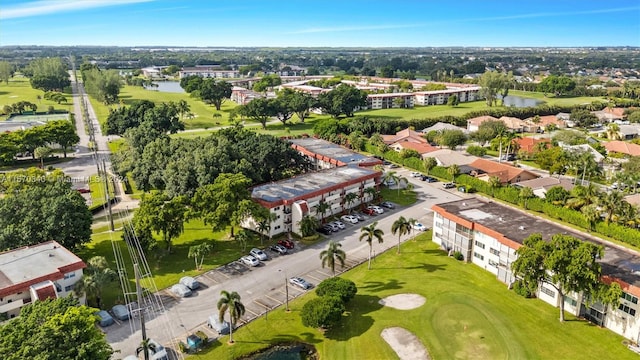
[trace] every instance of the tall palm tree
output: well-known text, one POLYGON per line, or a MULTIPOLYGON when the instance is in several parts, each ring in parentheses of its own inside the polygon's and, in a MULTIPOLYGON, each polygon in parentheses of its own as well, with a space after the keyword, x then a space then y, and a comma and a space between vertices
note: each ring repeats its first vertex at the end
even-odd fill
POLYGON ((396 172, 394 171, 390 171, 383 174, 381 181, 384 183, 393 182, 399 185, 400 178, 396 172))
POLYGON ((426 157, 423 161, 423 162, 425 169, 426 174, 429 175, 430 170, 437 166, 437 160, 433 157, 426 157))
POLYGON ((583 206, 580 210, 584 217, 588 222, 591 230, 592 230, 593 232, 596 221, 600 218, 600 212, 596 204, 589 204, 591 205, 583 206))
POLYGON ((608 123, 606 134, 607 134, 607 138, 611 140, 619 140, 620 138, 620 132, 619 134, 620 129, 619 125, 615 123, 610 123, 609 125, 608 123))
POLYGON ((238 319, 245 314, 245 306, 242 304, 240 295, 235 291, 230 293, 225 290, 220 292, 221 297, 217 303, 217 308, 219 312, 219 319, 220 323, 223 323, 226 312, 229 312, 230 322, 230 332, 229 343, 234 343, 232 336, 233 330, 238 319))
POLYGON ((201 269, 203 261, 205 256, 210 253, 213 248, 212 243, 206 242, 198 245, 190 246, 188 252, 188 258, 194 258, 196 269, 197 270, 201 269), (200 261, 197 260, 200 259, 200 261))
POLYGON ((580 185, 574 187, 571 191, 571 198, 568 199, 565 206, 568 208, 579 209, 583 207, 598 202, 601 195, 600 191, 596 187, 593 183, 591 183, 585 187, 580 185))
POLYGON ((527 210, 527 204, 529 199, 534 197, 535 195, 530 187, 524 187, 520 189, 519 196, 522 201, 523 201, 524 209, 527 210))
POLYGON ((102 304, 102 289, 109 283, 116 279, 116 272, 109 267, 107 260, 101 256, 96 256, 89 259, 87 266, 81 279, 75 286, 74 291, 78 296, 86 295, 88 300, 90 299, 95 299, 95 304, 97 308, 101 308, 102 304))
POLYGON ((344 196, 343 203, 348 210, 349 208, 349 213, 351 213, 351 205, 357 200, 358 196, 356 193, 350 192, 344 196))
POLYGON ((322 265, 323 269, 326 266, 330 267, 334 277, 335 275, 335 270, 336 260, 340 261, 341 267, 344 267, 344 263, 346 258, 346 254, 341 248, 342 245, 338 242, 332 240, 328 243, 328 247, 320 253, 320 258, 322 261, 322 265))
POLYGON ((325 217, 325 215, 330 208, 330 205, 326 202, 322 200, 314 207, 317 215, 320 215, 320 219, 322 223, 324 223, 325 217))
POLYGON ((489 179, 488 183, 491 190, 491 193, 492 197, 495 197, 495 191, 502 186, 502 183, 499 177, 495 176, 491 176, 489 179))
POLYGON ((447 171, 450 176, 451 174, 451 181, 454 182, 455 182, 455 177, 460 174, 460 170, 458 166, 459 165, 453 164, 447 168, 447 171))
POLYGON ((235 237, 235 240, 239 242, 242 247, 243 251, 246 250, 247 244, 248 242, 252 240, 252 236, 251 233, 245 230, 242 230, 238 231, 235 237))
POLYGON ((261 245, 263 244, 263 240, 265 233, 266 233, 270 234, 271 230, 271 224, 269 220, 267 219, 263 219, 257 222, 256 231, 260 233, 260 237, 261 245))
POLYGON ((397 252, 399 255, 400 251, 400 240, 403 235, 408 234, 411 230, 412 225, 411 224, 407 219, 402 216, 400 216, 392 225, 391 231, 394 236, 397 232, 398 236, 398 241, 397 252))
POLYGON ((624 198, 623 193, 619 191, 613 191, 606 193, 599 198, 599 204, 603 212, 605 212, 605 222, 608 224, 617 213, 617 211, 624 198))
POLYGON ((371 199, 372 202, 377 196, 378 192, 374 187, 369 187, 364 190, 363 193, 364 194, 368 195, 371 199))
POLYGON ((379 243, 383 243, 383 238, 384 232, 380 229, 377 228, 377 221, 369 225, 370 226, 365 226, 361 228, 361 234, 358 241, 362 241, 364 239, 367 241, 370 247, 369 251, 368 268, 369 269, 371 268, 371 264, 372 246, 373 239, 377 239, 379 243))
POLYGON ((139 346, 136 350, 136 355, 138 355, 142 352, 143 352, 144 358, 145 360, 149 359, 151 354, 155 353, 156 349, 156 345, 155 344, 151 342, 149 338, 147 338, 142 340, 139 346))
POLYGON ((397 176, 397 180, 396 187, 397 185, 398 195, 399 195, 401 187, 401 183, 404 183, 405 185, 405 187, 409 185, 410 184, 406 177, 401 176, 397 176))

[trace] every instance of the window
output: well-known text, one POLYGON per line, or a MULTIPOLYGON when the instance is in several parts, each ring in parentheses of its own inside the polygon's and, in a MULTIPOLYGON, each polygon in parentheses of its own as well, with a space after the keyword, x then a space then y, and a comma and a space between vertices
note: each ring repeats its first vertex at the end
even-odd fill
POLYGON ((632 302, 633 304, 637 304, 638 302, 638 298, 625 292, 623 292, 623 294, 622 298, 625 300, 632 302))
POLYGON ((281 228, 281 226, 279 225, 275 227, 275 230, 277 230, 281 228))
POLYGON ((635 316, 636 310, 629 307, 629 306, 622 304, 619 305, 619 310, 621 310, 626 313, 627 313, 632 316, 635 316))
POLYGON ((490 253, 494 255, 499 256, 500 254, 499 250, 493 249, 495 248, 490 248, 490 253))
POLYGON ((541 293, 543 293, 551 297, 555 297, 555 292, 552 290, 544 286, 541 286, 541 293))
POLYGON ((485 249, 485 245, 482 243, 476 240, 475 242, 475 246, 476 246, 482 249, 485 249))
POLYGON ((568 296, 565 296, 565 303, 573 307, 576 307, 577 305, 577 301, 574 299, 568 296))
POLYGON ((66 286, 64 290, 65 292, 69 292, 73 290, 73 285, 69 285, 71 286, 66 286))
POLYGON ((498 263, 490 259, 489 258, 488 263, 491 266, 498 267, 498 263))
POLYGON ((475 257, 481 260, 484 260, 484 256, 476 252, 474 252, 474 257, 475 257))

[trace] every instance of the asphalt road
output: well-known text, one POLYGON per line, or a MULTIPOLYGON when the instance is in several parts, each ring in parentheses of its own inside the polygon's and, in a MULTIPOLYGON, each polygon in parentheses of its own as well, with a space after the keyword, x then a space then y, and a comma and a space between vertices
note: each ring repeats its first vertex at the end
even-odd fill
MULTIPOLYGON (((176 339, 185 341, 187 335, 201 329, 213 338, 216 334, 205 326, 207 317, 217 312, 216 305, 221 290, 236 291, 240 294, 247 310, 241 322, 246 322, 263 315, 267 310, 282 305, 285 301, 285 282, 288 277, 301 276, 311 283, 316 284, 331 276, 331 269, 322 268, 319 255, 330 239, 341 241, 342 249, 348 254, 345 269, 336 268, 336 272, 367 262, 369 250, 368 242, 359 242, 360 228, 378 220, 378 225, 385 233, 383 244, 374 243, 373 248, 375 255, 387 250, 394 251, 398 238, 390 233, 392 224, 400 216, 416 219, 430 229, 433 222, 433 214, 430 208, 433 204, 456 200, 468 195, 459 193, 454 189, 445 191, 440 182, 430 184, 411 177, 409 170, 397 169, 398 174, 404 176, 413 183, 419 199, 414 205, 407 207, 398 206, 395 210, 385 210, 384 214, 368 218, 363 222, 356 224, 346 224, 346 229, 328 236, 325 240, 311 246, 301 247, 298 243, 293 253, 281 256, 269 251, 270 259, 264 262, 260 266, 250 269, 243 265, 234 264, 221 270, 212 270, 197 278, 205 286, 189 298, 177 299, 165 289, 158 294, 164 301, 166 309, 163 314, 148 321, 146 327, 148 336, 170 347, 176 347, 176 339), (237 274, 232 266, 243 271, 237 274)), ((105 329, 108 340, 115 350, 119 350, 118 358, 134 353, 141 340, 141 334, 137 319, 117 324, 105 329)), ((289 299, 304 294, 303 290, 289 286, 289 299)), ((403 242, 412 236, 404 236, 403 242)))

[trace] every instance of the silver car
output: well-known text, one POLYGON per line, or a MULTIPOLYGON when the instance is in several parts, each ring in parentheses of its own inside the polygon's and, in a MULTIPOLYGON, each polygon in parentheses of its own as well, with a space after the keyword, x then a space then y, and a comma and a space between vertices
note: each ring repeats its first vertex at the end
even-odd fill
POLYGON ((259 265, 260 263, 260 261, 258 259, 251 255, 245 255, 247 256, 243 256, 240 260, 245 264, 248 266, 254 267, 259 265))
POLYGON ((190 289, 186 286, 182 284, 176 284, 171 287, 171 292, 180 297, 188 297, 192 295, 192 293, 190 289))
POLYGON ((262 261, 267 260, 267 255, 263 250, 256 248, 254 248, 250 250, 250 254, 259 260, 260 260, 262 261))
POLYGON ((312 284, 311 284, 304 279, 299 277, 293 277, 289 279, 289 281, 292 285, 297 286, 303 289, 303 290, 307 290, 311 288, 312 286, 312 284))

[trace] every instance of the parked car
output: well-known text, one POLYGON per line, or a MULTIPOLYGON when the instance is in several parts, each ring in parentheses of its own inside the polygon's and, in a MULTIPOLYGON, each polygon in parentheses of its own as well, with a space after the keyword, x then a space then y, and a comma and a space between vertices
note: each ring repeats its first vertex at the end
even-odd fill
POLYGON ((386 202, 383 202, 379 205, 382 207, 390 209, 395 209, 395 205, 392 203, 388 201, 384 201, 386 202))
POLYGON ((307 290, 311 288, 312 286, 312 284, 311 284, 304 279, 299 277, 293 277, 289 279, 289 281, 292 285, 297 286, 303 289, 303 290, 307 290))
POLYGON ((275 244, 270 247, 271 250, 280 254, 283 255, 287 253, 287 248, 281 245, 275 244))
POLYGON ((377 212, 371 208, 368 207, 361 211, 365 214, 370 216, 374 216, 377 215, 377 212))
POLYGON ((261 263, 260 262, 258 259, 251 255, 248 255, 241 257, 241 259, 240 259, 245 265, 253 267, 257 266, 261 263))
POLYGON ((502 154, 501 160, 506 161, 512 161, 516 160, 516 155, 514 154, 504 154, 503 156, 502 154))
POLYGON ((421 180, 424 181, 425 181, 429 183, 437 182, 437 179, 434 178, 429 176, 423 176, 425 175, 421 176, 421 180))
POLYGON ((188 334, 186 341, 186 345, 189 353, 190 352, 194 352, 201 348, 203 345, 203 339, 198 336, 198 335, 194 334, 190 334, 189 336, 188 334))
POLYGON ((331 235, 333 232, 332 228, 328 226, 323 226, 316 229, 317 232, 326 235, 331 235))
POLYGON ((268 256, 267 255, 263 250, 257 248, 253 248, 250 250, 250 254, 256 258, 261 261, 263 261, 267 260, 268 256))
POLYGON ((395 180, 391 179, 388 179, 382 183, 385 185, 388 186, 395 186, 396 184, 395 180))
POLYGON ((363 214, 358 212, 354 212, 352 215, 356 217, 358 220, 359 221, 364 221, 365 219, 364 215, 363 214))
POLYGON ((340 221, 334 221, 331 223, 329 223, 333 226, 338 226, 336 227, 340 230, 342 230, 346 228, 345 224, 340 221))
POLYGON ((90 193, 91 191, 90 189, 86 188, 78 188, 77 191, 82 194, 86 193, 90 193))
POLYGON ((278 244, 283 246, 288 249, 292 249, 294 248, 294 244, 293 241, 287 239, 283 239, 278 241, 278 244))
POLYGON ((229 334, 230 330, 230 326, 229 322, 225 321, 221 322, 219 320, 219 314, 215 313, 217 314, 210 315, 207 321, 207 326, 212 329, 216 331, 221 335, 225 335, 229 334))
POLYGON ((106 327, 111 325, 115 322, 114 321, 113 317, 105 310, 101 310, 95 313, 96 316, 97 314, 98 320, 98 324, 102 327, 106 327))
POLYGON ((384 209, 378 206, 372 205, 371 205, 367 207, 371 209, 374 211, 378 214, 382 214, 384 213, 384 209))
POLYGON ((447 183, 443 183, 443 187, 446 189, 456 188, 454 187, 456 187, 454 183, 453 182, 449 182, 447 183))
POLYGON ((130 317, 130 313, 126 306, 121 304, 117 304, 119 305, 114 305, 111 310, 112 313, 115 317, 116 318, 121 321, 125 321, 129 319, 130 317))
POLYGON ((170 291, 176 295, 182 298, 191 296, 192 294, 191 290, 186 286, 182 284, 176 284, 171 287, 170 291))
POLYGON ((179 283, 184 285, 188 287, 191 290, 195 290, 199 288, 200 287, 200 283, 192 277, 188 276, 185 276, 180 279, 179 283))
POLYGON ((386 160, 384 160, 383 163, 384 166, 392 165, 390 164, 392 163, 386 160))
POLYGON ((343 215, 342 217, 341 215, 341 220, 348 223, 355 224, 359 221, 357 217, 353 215, 343 215))
POLYGON ((421 231, 426 231, 427 229, 428 228, 421 223, 414 223, 412 227, 413 227, 414 230, 421 231))
POLYGON ((167 351, 164 347, 156 341, 152 339, 149 339, 148 342, 151 345, 153 345, 154 350, 151 351, 152 354, 150 358, 152 360, 169 360, 168 356, 167 351))
POLYGON ((400 166, 396 164, 392 163, 389 167, 395 169, 395 168, 399 168, 400 166))
POLYGON ((411 177, 421 177, 422 175, 421 173, 417 172, 411 172, 411 177))

